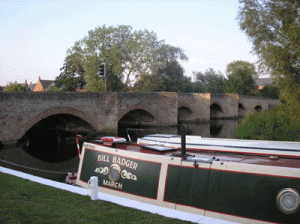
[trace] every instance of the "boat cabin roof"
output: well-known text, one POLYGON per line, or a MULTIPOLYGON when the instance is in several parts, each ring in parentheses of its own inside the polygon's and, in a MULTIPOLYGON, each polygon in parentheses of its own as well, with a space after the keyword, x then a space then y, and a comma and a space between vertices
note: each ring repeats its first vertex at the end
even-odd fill
MULTIPOLYGON (((186 149, 186 156, 181 157, 185 160, 194 161, 198 161, 210 163, 214 161, 227 162, 231 162, 249 164, 259 165, 276 166, 281 167, 300 168, 300 158, 293 158, 277 156, 260 155, 256 154, 255 155, 239 153, 229 152, 231 153, 223 152, 219 152, 207 150, 202 150, 200 149, 196 150, 192 150, 186 149)), ((144 145, 135 143, 125 142, 119 142, 115 143, 111 142, 95 141, 91 141, 91 143, 114 148, 135 152, 153 154, 161 155, 166 156, 177 157, 181 156, 181 148, 176 148, 168 147, 160 145, 144 145)))

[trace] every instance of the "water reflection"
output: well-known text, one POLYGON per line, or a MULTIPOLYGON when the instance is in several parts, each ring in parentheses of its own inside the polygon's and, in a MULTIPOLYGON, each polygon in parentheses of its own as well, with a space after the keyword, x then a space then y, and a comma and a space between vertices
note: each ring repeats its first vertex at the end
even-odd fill
MULTIPOLYGON (((238 125, 238 120, 212 120, 207 123, 186 123, 186 135, 196 135, 204 137, 219 138, 234 138, 234 130, 238 125)), ((182 124, 177 125, 179 126, 173 127, 143 127, 139 126, 133 127, 139 129, 143 129, 141 130, 133 131, 129 131, 131 139, 135 142, 137 138, 150 134, 171 134, 180 135, 181 126, 182 124)), ((133 128, 128 126, 129 127, 122 126, 124 127, 119 127, 118 135, 122 137, 127 137, 126 128, 133 128)))

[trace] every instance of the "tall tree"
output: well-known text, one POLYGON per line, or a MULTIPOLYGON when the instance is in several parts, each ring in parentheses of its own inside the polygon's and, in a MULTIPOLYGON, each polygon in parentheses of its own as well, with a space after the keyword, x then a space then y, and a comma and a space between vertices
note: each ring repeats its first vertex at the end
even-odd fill
POLYGON ((196 84, 201 86, 201 91, 205 92, 214 93, 220 93, 224 92, 225 84, 225 78, 221 72, 219 70, 218 74, 214 69, 210 68, 203 73, 201 72, 196 73, 197 82, 198 83, 196 84))
POLYGON ((184 70, 182 66, 180 65, 178 61, 174 60, 171 60, 173 61, 168 62, 163 66, 157 70, 157 74, 161 76, 163 80, 163 84, 165 87, 165 91, 170 92, 189 92, 193 89, 192 88, 188 88, 191 86, 190 81, 185 75, 184 77, 184 70))
POLYGON ((151 74, 142 74, 138 79, 135 84, 133 90, 133 91, 138 92, 158 92, 165 91, 165 86, 163 85, 163 81, 162 76, 155 74, 149 75, 151 74))
POLYGON ((226 74, 228 79, 226 81, 225 86, 226 84, 225 91, 225 92, 232 93, 236 93, 244 95, 249 95, 256 89, 256 85, 254 79, 258 77, 254 64, 244 61, 238 60, 240 61, 234 61, 228 64, 226 68, 226 74))
POLYGON ((151 75, 156 73, 158 69, 163 67, 168 62, 176 60, 187 60, 187 56, 184 54, 182 49, 174 47, 170 45, 166 45, 163 40, 158 40, 156 34, 147 30, 133 31, 131 26, 124 26, 124 25, 115 27, 111 26, 107 27, 104 25, 88 32, 88 36, 86 36, 81 40, 76 42, 74 46, 68 51, 76 55, 80 55, 80 61, 84 71, 84 78, 86 82, 85 90, 90 91, 102 91, 104 87, 104 79, 98 76, 98 73, 101 63, 106 63, 107 71, 107 83, 108 91, 120 91, 123 89, 126 91, 128 87, 132 86, 131 82, 135 81, 135 77, 142 73, 151 75), (109 50, 106 48, 109 43, 111 47, 109 50))
POLYGON ((86 82, 84 78, 84 74, 85 70, 84 71, 82 60, 80 60, 80 55, 76 55, 69 52, 69 55, 65 58, 63 67, 60 69, 61 71, 60 75, 56 77, 55 82, 55 86, 63 91, 74 91, 77 89, 81 89, 85 86, 86 82))
POLYGON ((103 89, 103 80, 97 76, 97 72, 99 69, 101 63, 106 63, 107 67, 108 91, 119 91, 122 86, 122 79, 125 83, 125 87, 129 87, 131 81, 137 74, 149 72, 155 58, 153 52, 159 48, 161 42, 157 40, 156 34, 147 30, 132 31, 132 27, 130 26, 107 27, 105 26, 98 27, 94 30, 89 31, 88 36, 77 42, 71 50, 79 54, 83 57, 83 65, 85 72, 85 78, 87 82, 87 88, 92 91, 101 90, 103 89), (111 50, 106 49, 107 44, 111 44, 111 50))
POLYGON ((240 6, 238 17, 240 27, 248 36, 253 45, 253 51, 259 58, 261 68, 270 73, 277 78, 277 83, 280 89, 280 95, 281 99, 291 104, 299 104, 300 96, 300 10, 300 0, 240 0, 241 8, 240 6))

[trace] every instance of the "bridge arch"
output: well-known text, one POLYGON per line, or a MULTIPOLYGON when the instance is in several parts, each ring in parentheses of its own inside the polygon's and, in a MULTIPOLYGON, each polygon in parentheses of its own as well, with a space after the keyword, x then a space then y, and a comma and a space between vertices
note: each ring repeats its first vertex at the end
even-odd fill
POLYGON ((178 121, 183 121, 190 120, 190 119, 193 115, 194 114, 192 110, 191 110, 189 106, 185 105, 180 105, 178 108, 178 121))
POLYGON ((92 127, 96 130, 97 130, 97 123, 95 119, 80 111, 74 108, 68 107, 54 107, 56 108, 51 108, 44 111, 36 116, 25 124, 22 128, 24 131, 25 132, 20 135, 22 136, 24 135, 26 131, 27 131, 31 128, 36 124, 46 118, 54 115, 63 114, 67 114, 72 115, 81 119, 84 121, 86 121, 92 127))
POLYGON ((222 104, 216 101, 212 103, 211 102, 210 109, 210 118, 212 119, 221 117, 221 114, 223 114, 222 104))
POLYGON ((260 105, 258 105, 254 107, 254 110, 259 112, 262 111, 262 106, 260 105))
POLYGON ((148 107, 143 105, 136 105, 131 107, 130 107, 126 110, 125 110, 120 113, 119 114, 118 121, 118 125, 126 124, 126 122, 129 122, 129 125, 153 125, 156 123, 155 120, 157 117, 155 113, 148 107))
POLYGON ((246 113, 246 109, 244 104, 240 102, 238 104, 238 117, 244 117, 246 113))
POLYGON ((43 112, 36 116, 27 123, 27 127, 19 141, 20 146, 30 155, 41 160, 51 162, 60 162, 71 159, 78 155, 75 139, 76 134, 83 133, 86 135, 92 131, 93 132, 98 129, 91 124, 96 124, 87 115, 76 109, 64 107, 65 108, 52 108, 43 112))

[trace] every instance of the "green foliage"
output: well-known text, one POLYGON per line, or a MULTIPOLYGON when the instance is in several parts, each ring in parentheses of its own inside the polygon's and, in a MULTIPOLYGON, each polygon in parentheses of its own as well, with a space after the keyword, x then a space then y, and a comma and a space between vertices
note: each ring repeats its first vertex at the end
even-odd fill
POLYGON ((101 91, 103 92, 105 88, 105 85, 104 78, 101 78, 97 76, 98 72, 100 69, 100 64, 96 55, 88 55, 87 54, 86 59, 84 62, 85 72, 84 76, 87 84, 86 85, 84 88, 86 92, 96 92, 101 91))
POLYGON ((56 86, 54 85, 52 86, 51 87, 46 89, 45 91, 50 92, 58 92, 63 91, 56 86))
POLYGON ((8 92, 21 92, 30 91, 30 89, 25 87, 25 86, 22 85, 17 83, 10 83, 6 86, 5 91, 8 92))
POLYGON ((185 76, 184 75, 184 70, 177 60, 173 59, 174 60, 168 61, 167 60, 166 64, 157 70, 157 75, 161 76, 163 81, 163 85, 165 89, 165 91, 170 92, 191 92, 192 88, 190 81, 190 79, 185 76))
MULTIPOLYGON (((299 116, 300 104, 300 22, 299 14, 300 2, 297 0, 240 0, 241 5, 238 16, 240 27, 248 36, 253 45, 253 52, 258 56, 261 70, 270 73, 275 79, 280 92, 279 97, 284 103, 278 106, 271 111, 260 114, 249 115, 241 125, 237 131, 241 137, 266 139, 287 140, 299 141, 300 114, 299 116)), ((269 88, 265 90, 269 95, 269 88)))
POLYGON ((63 67, 60 69, 61 71, 60 75, 55 79, 55 86, 63 91, 74 91, 77 89, 83 89, 83 88, 86 83, 84 79, 84 71, 82 59, 79 54, 71 54, 71 52, 69 52, 70 54, 65 58, 63 67))
POLYGON ((204 75, 201 71, 196 74, 197 80, 198 81, 196 85, 197 86, 197 90, 201 90, 198 92, 215 93, 222 93, 224 92, 225 84, 225 78, 221 73, 219 70, 218 74, 214 69, 210 68, 204 72, 204 75))
POLYGON ((191 223, 165 217, 155 214, 121 206, 116 204, 100 200, 96 201, 91 201, 90 197, 80 195, 40 184, 6 174, 0 173, 0 195, 1 200, 0 207, 0 223, 80 223, 167 223, 191 223))
POLYGON ((228 64, 226 70, 226 74, 228 78, 225 83, 226 87, 225 88, 225 92, 230 93, 237 93, 243 95, 251 95, 251 94, 256 88, 254 78, 257 78, 257 72, 256 72, 254 64, 244 61, 238 60, 240 61, 234 61, 228 64))
POLYGON ((240 6, 238 18, 240 27, 248 36, 253 45, 253 51, 259 58, 261 68, 276 77, 278 86, 280 90, 280 99, 290 104, 299 104, 300 98, 300 25, 300 18, 299 14, 300 2, 299 0, 240 0, 241 8, 240 6))
POLYGON ((270 111, 264 112, 256 112, 253 114, 249 114, 244 118, 235 131, 235 135, 237 138, 246 139, 273 140, 284 141, 300 141, 300 134, 299 130, 300 124, 300 116, 294 114, 296 108, 290 108, 287 113, 286 105, 282 104, 281 105, 271 109, 270 111))
POLYGON ((163 80, 162 76, 155 74, 152 75, 148 74, 142 74, 141 76, 135 84, 133 90, 133 91, 138 92, 158 92, 165 91, 165 87, 163 84, 163 80))
POLYGON ((279 99, 279 88, 277 86, 273 85, 272 85, 266 84, 268 85, 265 85, 263 89, 259 90, 259 95, 266 98, 270 98, 279 99))
POLYGON ((68 50, 68 55, 64 66, 66 71, 71 70, 70 74, 80 74, 80 77, 84 76, 86 83, 85 89, 88 91, 103 91, 103 78, 97 75, 101 63, 106 63, 107 67, 107 83, 108 91, 119 91, 126 90, 131 87, 135 77, 141 74, 156 74, 158 69, 163 68, 167 63, 171 63, 177 60, 188 60, 182 49, 165 44, 162 40, 158 40, 156 34, 147 30, 133 31, 131 26, 124 25, 115 27, 111 26, 107 27, 104 25, 88 32, 88 36, 86 36, 81 40, 76 42, 74 46, 68 50), (107 49, 107 44, 111 44, 111 50, 107 49), (70 61, 71 65, 65 64, 70 61), (67 59, 71 56, 71 60, 67 59))

